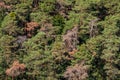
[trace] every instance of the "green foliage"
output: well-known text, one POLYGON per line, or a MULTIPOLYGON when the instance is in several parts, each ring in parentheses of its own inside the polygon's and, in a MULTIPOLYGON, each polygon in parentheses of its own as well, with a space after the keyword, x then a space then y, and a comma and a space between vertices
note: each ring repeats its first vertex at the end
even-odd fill
POLYGON ((63 30, 63 34, 64 33, 68 30, 73 28, 75 26, 73 25, 79 24, 80 20, 80 15, 78 14, 73 14, 76 12, 71 12, 69 15, 70 20, 66 20, 65 22, 65 26, 63 30))
POLYGON ((25 20, 29 20, 29 14, 31 10, 31 7, 29 3, 20 3, 22 4, 17 4, 15 7, 15 11, 17 15, 17 17, 18 17, 20 21, 25 22, 27 21, 25 20))
POLYGON ((2 23, 4 16, 5 18, 5 9, 4 8, 0 8, 0 27, 1 25, 1 21, 2 23))
POLYGON ((53 26, 59 26, 63 27, 64 25, 64 19, 61 15, 57 15, 53 17, 53 26))
POLYGON ((12 4, 12 5, 16 4, 20 2, 20 0, 2 0, 7 4, 12 4))
POLYGON ((39 4, 39 7, 42 12, 47 12, 48 13, 53 11, 55 6, 54 3, 55 5, 55 0, 43 0, 45 1, 41 1, 39 4))
POLYGON ((35 22, 39 22, 37 23, 42 24, 42 22, 44 22, 48 20, 48 21, 52 18, 45 13, 43 12, 32 12, 30 15, 30 19, 35 22))
POLYGON ((15 36, 20 33, 22 33, 22 29, 21 28, 17 26, 18 21, 16 21, 17 17, 16 19, 16 13, 14 12, 9 13, 7 16, 6 15, 1 25, 0 31, 1 30, 3 34, 7 34, 10 35, 15 36))
POLYGON ((1 41, 0 46, 0 54, 1 58, 0 63, 0 70, 1 68, 0 74, 0 76, 1 74, 0 79, 4 79, 3 80, 5 79, 5 71, 7 67, 8 67, 12 60, 14 60, 17 55, 16 55, 14 51, 11 51, 13 50, 11 49, 16 47, 16 44, 12 43, 15 39, 11 36, 6 35, 2 35, 4 36, 0 37, 0 43, 1 41))
POLYGON ((65 20, 61 15, 55 15, 52 20, 54 21, 52 21, 53 23, 53 27, 54 25, 56 30, 57 28, 57 33, 61 33, 63 28, 64 28, 64 26, 65 22, 64 24, 65 20))
POLYGON ((12 24, 12 23, 16 18, 16 14, 13 12, 12 12, 8 14, 4 19, 2 23, 1 27, 5 27, 10 24, 12 24))

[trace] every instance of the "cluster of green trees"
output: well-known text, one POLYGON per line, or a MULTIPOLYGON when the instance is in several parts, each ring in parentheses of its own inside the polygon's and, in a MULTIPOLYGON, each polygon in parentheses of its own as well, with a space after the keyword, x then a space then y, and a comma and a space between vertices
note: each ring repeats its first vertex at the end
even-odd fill
MULTIPOLYGON (((1 0, 0 3, 0 80, 13 80, 11 79, 18 80, 120 80, 120 0, 1 0), (6 70, 11 67, 12 63, 17 60, 25 65, 26 69, 20 75, 16 76, 11 76, 6 74, 6 70)), ((16 74, 17 70, 12 72, 12 74, 16 74)))

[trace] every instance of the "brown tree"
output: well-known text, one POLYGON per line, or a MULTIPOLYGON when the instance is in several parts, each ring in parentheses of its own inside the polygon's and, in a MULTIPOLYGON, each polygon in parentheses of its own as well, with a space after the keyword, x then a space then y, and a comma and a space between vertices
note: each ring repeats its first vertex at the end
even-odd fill
POLYGON ((0 9, 2 7, 8 9, 12 8, 11 7, 11 6, 5 4, 4 2, 0 1, 0 9))
POLYGON ((74 51, 69 52, 69 55, 73 55, 78 51, 75 49, 72 50, 74 51))
POLYGON ((18 76, 25 71, 25 64, 20 64, 19 61, 14 61, 12 65, 9 69, 6 70, 6 75, 13 77, 12 78, 13 80, 15 76, 16 78, 18 76))
POLYGON ((39 27, 39 24, 36 22, 28 22, 30 23, 26 23, 25 32, 26 30, 27 37, 32 37, 33 33, 34 35, 35 29, 39 27))

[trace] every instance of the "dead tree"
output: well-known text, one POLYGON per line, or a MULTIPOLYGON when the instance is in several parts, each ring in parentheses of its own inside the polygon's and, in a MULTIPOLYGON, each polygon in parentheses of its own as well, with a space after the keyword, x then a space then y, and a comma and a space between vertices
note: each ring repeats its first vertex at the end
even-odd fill
POLYGON ((98 33, 98 31, 97 24, 96 24, 99 19, 93 19, 95 20, 91 20, 89 24, 89 31, 90 37, 95 37, 98 33))
POLYGON ((32 5, 33 8, 36 8, 39 4, 39 0, 33 0, 32 5))
POLYGON ((7 75, 12 77, 12 80, 16 77, 23 73, 24 72, 26 67, 25 68, 25 64, 20 64, 19 61, 14 61, 12 65, 9 69, 6 70, 6 75, 7 75))
POLYGON ((32 36, 35 32, 36 29, 39 28, 39 24, 36 22, 29 22, 27 23, 26 24, 26 25, 24 29, 26 33, 27 37, 32 37, 32 36))
POLYGON ((69 52, 73 51, 75 48, 76 50, 76 48, 78 41, 78 36, 77 35, 78 31, 78 27, 77 26, 72 29, 67 31, 68 32, 64 35, 63 36, 63 40, 67 50, 69 52))
POLYGON ((12 9, 11 8, 11 6, 10 5, 6 5, 3 1, 0 1, 0 8, 4 8, 8 10, 12 9))
POLYGON ((83 60, 80 64, 77 64, 73 66, 68 67, 64 74, 64 78, 67 80, 86 80, 86 79, 88 76, 88 66, 86 65, 85 64, 83 60))
POLYGON ((22 44, 27 38, 27 36, 23 35, 25 36, 18 36, 16 41, 18 44, 22 44))

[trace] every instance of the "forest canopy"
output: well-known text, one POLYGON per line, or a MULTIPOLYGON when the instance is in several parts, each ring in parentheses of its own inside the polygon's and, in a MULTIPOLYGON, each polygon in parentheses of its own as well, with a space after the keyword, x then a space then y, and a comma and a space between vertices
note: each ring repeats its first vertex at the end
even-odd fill
POLYGON ((120 0, 0 0, 0 80, 120 80, 120 0))

